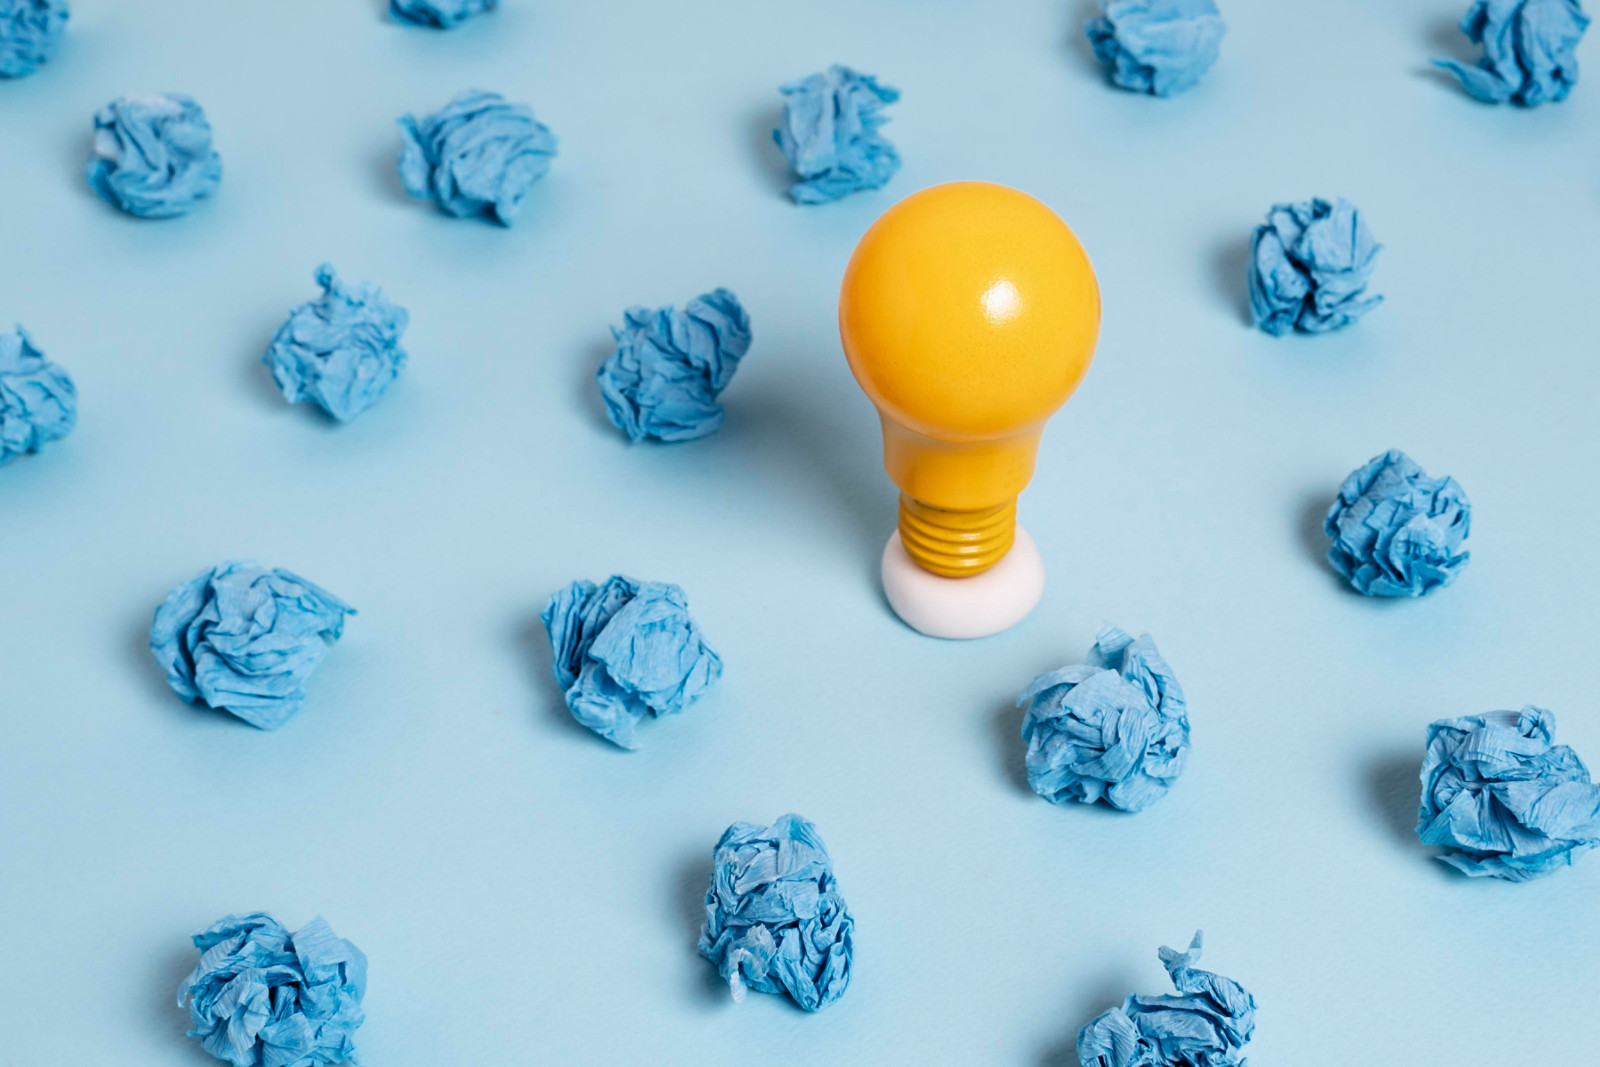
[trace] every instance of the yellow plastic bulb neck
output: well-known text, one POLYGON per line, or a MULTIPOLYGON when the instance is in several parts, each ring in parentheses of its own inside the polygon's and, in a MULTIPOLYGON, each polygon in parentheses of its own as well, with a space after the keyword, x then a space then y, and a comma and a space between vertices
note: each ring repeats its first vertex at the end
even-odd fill
POLYGON ((1001 505, 977 510, 952 510, 934 507, 902 493, 900 500, 898 526, 903 545, 908 555, 922 568, 941 577, 958 578, 981 574, 996 565, 1010 550, 1015 540, 1017 503, 1014 497, 1001 505))

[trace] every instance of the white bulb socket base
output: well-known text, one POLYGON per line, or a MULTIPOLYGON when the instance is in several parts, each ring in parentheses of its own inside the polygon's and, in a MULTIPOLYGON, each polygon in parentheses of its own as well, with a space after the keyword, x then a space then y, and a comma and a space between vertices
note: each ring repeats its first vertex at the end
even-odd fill
POLYGON ((1029 615, 1041 601, 1045 583, 1045 570, 1040 552, 1028 532, 1018 524, 1012 549, 993 567, 975 576, 956 578, 940 577, 920 567, 905 550, 898 529, 890 538, 882 555, 881 574, 885 596, 897 616, 914 630, 931 637, 960 640, 987 637, 1010 629, 1029 615))

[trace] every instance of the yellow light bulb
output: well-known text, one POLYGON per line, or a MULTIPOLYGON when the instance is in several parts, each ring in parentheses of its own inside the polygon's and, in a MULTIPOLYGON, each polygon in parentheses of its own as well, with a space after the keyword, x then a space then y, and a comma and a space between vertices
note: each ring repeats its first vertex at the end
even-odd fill
POLYGON ((863 236, 845 271, 839 310, 842 342, 853 373, 881 415, 886 471, 902 492, 898 532, 908 555, 924 570, 949 579, 980 575, 1006 557, 1016 535, 1016 497, 1030 481, 1044 424, 1077 388, 1092 358, 1100 322, 1099 292, 1092 266, 1072 230, 1044 204, 1016 190, 992 183, 960 182, 926 188, 890 208, 863 236))

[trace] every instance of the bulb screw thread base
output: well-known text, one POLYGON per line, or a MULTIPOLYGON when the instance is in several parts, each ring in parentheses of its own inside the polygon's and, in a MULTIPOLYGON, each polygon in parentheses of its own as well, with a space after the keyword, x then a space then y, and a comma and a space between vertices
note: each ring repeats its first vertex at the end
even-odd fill
POLYGON ((992 508, 973 510, 951 510, 934 507, 903 494, 900 499, 898 526, 902 542, 908 555, 923 569, 941 577, 958 578, 978 575, 995 566, 1011 550, 1016 534, 1016 498, 992 508))

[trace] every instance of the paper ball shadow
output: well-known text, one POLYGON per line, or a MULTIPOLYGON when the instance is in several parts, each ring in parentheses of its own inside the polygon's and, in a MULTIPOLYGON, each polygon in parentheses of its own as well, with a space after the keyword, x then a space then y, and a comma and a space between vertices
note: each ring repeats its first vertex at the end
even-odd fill
POLYGON ((414 25, 392 16, 390 0, 369 0, 373 7, 377 21, 403 33, 422 39, 421 49, 436 49, 442 47, 455 47, 467 50, 479 47, 479 41, 498 46, 513 40, 527 40, 527 36, 518 36, 505 32, 506 20, 526 16, 532 6, 505 2, 492 11, 479 13, 449 29, 414 25), (426 39, 430 36, 448 38, 447 44, 434 45, 426 39), (458 40, 471 43, 460 45, 453 44, 458 40))
POLYGON ((604 403, 597 377, 600 366, 612 355, 616 348, 616 342, 609 337, 597 338, 594 343, 586 348, 582 359, 578 360, 578 373, 575 377, 577 406, 597 431, 605 435, 628 443, 624 432, 612 423, 604 403))
POLYGON ((991 715, 991 725, 996 752, 1006 778, 1017 791, 1031 797, 1036 796, 1028 781, 1025 758, 1027 749, 1021 731, 1027 708, 1018 706, 1014 696, 999 702, 991 715))
POLYGON ((1428 55, 1412 71, 1419 77, 1455 91, 1462 99, 1488 107, 1495 106, 1477 101, 1462 90, 1460 80, 1449 71, 1436 66, 1432 61, 1433 57, 1455 59, 1467 66, 1475 66, 1479 58, 1479 51, 1460 29, 1459 14, 1438 16, 1430 21, 1424 33, 1428 55))
POLYGON ((1297 512, 1297 535, 1304 552, 1339 592, 1365 603, 1373 610, 1398 610, 1413 598, 1401 597, 1365 596, 1334 568, 1327 558, 1331 541, 1323 525, 1334 498, 1323 491, 1311 491, 1304 496, 1297 512))
POLYGON ((174 1053, 179 1058, 175 1063, 198 1065, 208 1064, 214 1066, 220 1062, 206 1053, 197 1039, 188 1036, 189 1016, 187 1009, 175 1007, 175 996, 180 984, 193 970, 199 959, 199 954, 185 938, 180 948, 176 947, 154 977, 149 994, 152 1004, 151 1015, 171 1024, 167 1028, 171 1035, 171 1043, 182 1050, 174 1053))
POLYGON ((1080 0, 1076 5, 1070 5, 1066 30, 1066 48, 1077 56, 1079 65, 1084 71, 1092 74, 1096 80, 1114 88, 1105 67, 1096 55, 1086 29, 1088 23, 1100 14, 1101 6, 1098 0, 1080 0))
POLYGON ((1325 571, 1330 569, 1326 561, 1330 541, 1324 529, 1324 522, 1333 499, 1322 491, 1311 491, 1304 495, 1296 512, 1296 533, 1301 546, 1308 558, 1315 560, 1325 571))
POLYGON ((1397 844, 1412 852, 1422 853, 1423 849, 1415 830, 1421 799, 1419 772, 1421 761, 1419 753, 1397 751, 1377 759, 1367 767, 1364 773, 1364 791, 1373 812, 1397 844))
POLYGON ((519 661, 524 664, 530 684, 536 693, 544 717, 561 733, 577 732, 571 736, 579 735, 610 748, 610 743, 599 737, 576 721, 567 707, 564 696, 554 677, 553 668, 553 654, 549 637, 540 614, 535 612, 518 620, 513 631, 513 645, 519 661))
POLYGON ((1051 1043, 1041 1054, 1037 1061, 1038 1067, 1079 1067, 1076 1042, 1078 1029, 1108 1009, 1120 1005, 1135 988, 1136 978, 1124 971, 1106 971, 1096 981, 1087 987, 1087 992, 1076 1000, 1077 1009, 1064 1018, 1078 1020, 1070 1033, 1051 1043))
POLYGON ((1251 236, 1246 232, 1244 235, 1232 235, 1220 243, 1212 253, 1209 273, 1219 300, 1233 308, 1236 317, 1240 323, 1253 329, 1255 325, 1248 294, 1248 274, 1251 263, 1251 236))
POLYGON ((703 1007, 723 1009, 733 1005, 728 988, 714 965, 699 954, 697 946, 705 916, 705 896, 714 870, 709 849, 697 849, 693 857, 686 857, 677 867, 672 898, 674 908, 671 919, 682 932, 686 951, 699 975, 699 979, 691 983, 691 995, 695 1003, 703 1007))
MULTIPOLYGON (((1036 793, 1029 782, 1026 763, 1027 747, 1022 735, 1022 726, 1028 707, 1017 705, 1014 696, 1000 703, 990 717, 991 729, 997 757, 1006 777, 1019 793, 1041 803, 1049 802, 1036 793)), ((1130 817, 1131 813, 1119 810, 1102 801, 1089 804, 1074 802, 1063 803, 1055 806, 1080 817, 1118 819, 1130 817)), ((1063 665, 1069 661, 1061 661, 1034 673, 1031 677, 1063 665)), ((1069 662, 1085 662, 1086 654, 1069 662)))
POLYGON ((69 184, 81 196, 91 200, 106 213, 133 221, 141 221, 118 210, 94 189, 86 177, 86 170, 93 155, 93 131, 86 133, 77 131, 67 140, 63 156, 69 184))
POLYGON ((231 720, 236 723, 254 729, 231 715, 220 713, 197 701, 187 701, 173 691, 167 682, 163 667, 157 661, 150 650, 150 631, 154 607, 161 602, 159 594, 151 603, 150 611, 139 616, 137 622, 128 628, 129 639, 126 646, 131 669, 138 675, 140 682, 162 706, 184 716, 206 721, 218 721, 231 720))
MULTIPOLYGON (((385 419, 368 410, 349 423, 343 423, 316 403, 308 400, 292 403, 285 399, 263 357, 281 324, 291 313, 291 307, 286 307, 270 327, 254 333, 260 340, 241 363, 241 370, 246 379, 245 391, 262 412, 277 418, 293 418, 315 431, 328 434, 345 433, 349 438, 358 435, 350 427, 359 422, 364 427, 379 428, 385 419)), ((387 408, 396 408, 395 400, 407 389, 403 370, 400 379, 392 384, 381 399, 388 400, 387 408)), ((401 433, 400 419, 396 418, 395 425, 386 432, 392 434, 401 433)))
MULTIPOLYGON (((385 138, 381 148, 374 148, 370 157, 371 173, 375 190, 387 201, 408 206, 421 207, 429 206, 427 202, 412 198, 399 177, 398 162, 401 152, 401 142, 399 130, 391 125, 391 136, 385 138)), ((384 11, 388 5, 384 0, 384 11)))
MULTIPOLYGON (((1452 58, 1469 65, 1475 64, 1479 56, 1479 50, 1461 30, 1459 13, 1441 13, 1430 19, 1424 32, 1425 42, 1429 57, 1452 58)), ((1440 71, 1429 63, 1427 69, 1441 74, 1453 85, 1459 85, 1455 78, 1444 71, 1440 71)))
POLYGON ((303 420, 306 424, 330 432, 339 427, 340 423, 314 403, 306 402, 291 404, 285 400, 262 357, 272 342, 278 328, 291 312, 286 308, 270 325, 259 331, 252 331, 252 336, 260 338, 259 343, 249 351, 241 362, 241 370, 246 379, 246 393, 257 408, 275 417, 293 417, 303 420))
POLYGON ((782 151, 774 141, 773 133, 782 123, 784 108, 782 104, 769 102, 751 111, 746 118, 746 134, 751 144, 752 167, 761 183, 775 195, 785 200, 789 199, 788 191, 795 178, 782 151))
POLYGON ((70 142, 71 150, 66 155, 66 166, 70 186, 93 203, 102 218, 114 218, 134 227, 156 224, 163 230, 176 230, 183 226, 184 221, 204 212, 210 200, 214 200, 220 192, 210 197, 202 198, 191 212, 171 218, 146 218, 124 211, 100 194, 88 179, 86 172, 93 155, 93 130, 86 134, 75 133, 70 142))
POLYGON ((1334 499, 1324 491, 1309 491, 1302 499, 1296 514, 1296 533, 1301 547, 1308 559, 1325 577, 1330 584, 1343 594, 1356 597, 1361 600, 1389 602, 1397 598, 1375 598, 1362 596, 1328 561, 1328 550, 1331 543, 1323 524, 1334 499))
MULTIPOLYGON (((523 199, 514 224, 505 227, 482 211, 463 217, 456 217, 445 211, 430 197, 414 197, 407 189, 400 177, 399 164, 403 149, 403 138, 397 122, 392 123, 382 141, 371 149, 368 166, 374 191, 385 201, 415 211, 417 217, 429 225, 448 224, 448 228, 477 225, 492 234, 504 230, 534 232, 541 230, 547 218, 562 217, 563 207, 550 202, 561 194, 562 175, 558 170, 535 181, 523 199)), ((488 244, 471 243, 471 253, 478 255, 491 248, 498 249, 505 243, 492 238, 488 244)), ((443 31, 422 28, 404 27, 422 34, 462 34, 462 29, 443 31)), ((420 118, 430 112, 425 108, 410 112, 420 118)))

